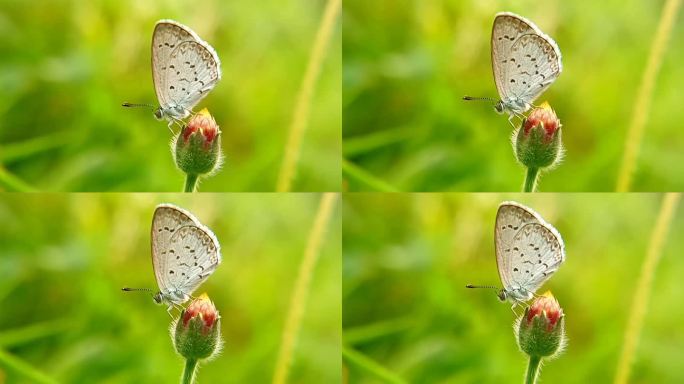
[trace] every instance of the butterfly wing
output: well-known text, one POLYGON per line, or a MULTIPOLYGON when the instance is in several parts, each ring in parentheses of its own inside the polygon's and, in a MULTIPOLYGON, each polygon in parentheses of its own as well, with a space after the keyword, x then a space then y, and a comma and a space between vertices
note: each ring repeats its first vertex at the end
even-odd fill
POLYGON ((153 268, 158 286, 161 292, 166 293, 169 289, 169 284, 168 273, 163 272, 169 270, 169 260, 175 257, 175 249, 168 248, 171 243, 171 237, 181 228, 188 226, 202 226, 199 222, 191 213, 171 204, 161 204, 156 207, 153 217, 151 229, 151 241, 153 268))
POLYGON ((166 269, 161 271, 165 274, 169 287, 170 297, 172 301, 176 298, 183 298, 175 302, 180 305, 188 296, 212 274, 221 261, 220 248, 219 244, 213 233, 204 226, 187 225, 179 228, 171 237, 168 247, 168 251, 171 257, 167 258, 166 269))
POLYGON ((214 49, 189 28, 172 20, 159 20, 156 25, 153 33, 152 46, 152 68, 155 90, 159 102, 162 109, 167 110, 169 106, 180 106, 189 110, 205 97, 208 92, 212 89, 221 77, 220 61, 214 49))
POLYGON ((542 223, 543 219, 535 212, 529 208, 515 202, 507 201, 500 204, 497 213, 495 224, 495 250, 497 263, 497 267, 501 281, 505 289, 510 289, 514 282, 513 278, 511 274, 512 268, 512 261, 521 250, 514 241, 516 235, 525 225, 535 223, 542 223))
POLYGON ((162 107, 168 106, 171 100, 168 95, 168 89, 165 83, 165 74, 170 70, 168 60, 172 51, 182 43, 185 42, 195 41, 196 35, 194 32, 185 26, 172 20, 161 20, 156 23, 152 39, 152 68, 153 80, 156 94, 159 102, 162 107))
POLYGON ((512 240, 511 245, 516 251, 512 253, 509 262, 509 278, 515 286, 519 287, 530 293, 534 293, 558 268, 565 258, 563 243, 561 238, 557 231, 544 222, 526 224, 517 232, 512 240))
POLYGON ((527 103, 534 101, 558 76, 562 70, 560 50, 554 41, 540 30, 535 24, 521 16, 508 12, 503 12, 496 15, 493 26, 491 43, 492 47, 491 56, 495 83, 501 100, 521 99, 527 103))
POLYGON ((179 105, 189 111, 204 98, 214 87, 221 77, 220 62, 216 53, 210 46, 203 42, 190 41, 181 43, 170 55, 169 66, 164 74, 165 78, 164 84, 169 84, 167 92, 169 98, 175 105, 179 105))
POLYGON ((562 70, 560 51, 554 42, 550 38, 535 34, 528 34, 520 37, 511 48, 509 63, 503 81, 509 84, 508 92, 527 103, 531 103, 549 87, 557 78, 562 70))

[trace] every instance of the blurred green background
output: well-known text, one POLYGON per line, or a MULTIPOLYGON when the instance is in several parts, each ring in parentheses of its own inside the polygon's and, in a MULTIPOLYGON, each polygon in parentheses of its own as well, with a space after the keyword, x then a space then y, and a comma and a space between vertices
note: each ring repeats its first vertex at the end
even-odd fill
MULTIPOLYGON (((468 290, 466 284, 500 284, 495 261, 493 230, 497 207, 503 200, 515 200, 533 208, 558 229, 565 241, 567 259, 557 272, 537 293, 551 290, 564 310, 569 343, 565 353, 542 368, 541 383, 612 383, 623 340, 627 314, 662 198, 661 194, 538 194, 533 196, 518 194, 429 194, 395 195, 352 194, 345 196, 343 214, 343 334, 346 374, 350 383, 380 383, 369 371, 350 361, 349 357, 372 360, 394 375, 414 383, 514 383, 523 381, 527 361, 517 347, 512 328, 514 317, 509 303, 500 303, 492 290, 468 290)), ((684 372, 681 368, 684 340, 681 324, 684 312, 681 284, 684 268, 681 250, 684 246, 684 216, 680 207, 675 217, 655 276, 630 382, 639 383, 675 383, 684 381, 684 372)))
MULTIPOLYGON (((201 383, 263 383, 271 381, 294 283, 320 199, 319 194, 233 195, 204 194, 200 197, 183 195, 121 194, 24 195, 7 194, 0 196, 0 242, 2 249, 0 256, 0 349, 21 359, 60 382, 71 383, 179 383, 183 361, 173 350, 168 330, 171 320, 164 307, 155 305, 149 294, 121 292, 123 286, 156 288, 151 262, 149 234, 153 210, 160 202, 171 202, 189 210, 214 231, 222 246, 223 262, 216 271, 195 293, 207 292, 222 316, 223 352, 214 360, 201 366, 198 378, 201 383)), ((340 382, 341 306, 341 213, 339 207, 333 216, 322 245, 319 261, 315 269, 290 372, 290 383, 340 382)), ((0 383, 33 383, 0 362, 0 383)))
MULTIPOLYGON (((222 145, 226 160, 222 171, 199 186, 204 191, 274 191, 297 95, 325 4, 323 0, 204 1, 200 3, 184 1, 109 1, 40 0, 27 5, 26 1, 0 0, 0 87, 3 93, 0 108, 0 189, 35 189, 49 191, 181 191, 184 177, 175 167, 168 146, 171 136, 165 122, 157 122, 149 109, 127 109, 120 106, 122 102, 157 103, 152 81, 150 50, 152 32, 156 21, 165 18, 174 19, 190 27, 215 48, 222 62, 223 77, 214 90, 194 109, 208 108, 222 129, 222 145)), ((322 191, 339 190, 341 141, 341 28, 338 19, 312 100, 309 126, 304 136, 297 175, 292 188, 299 191, 322 191)))
MULTIPOLYGON (((554 0, 490 1, 430 0, 346 0, 344 6, 343 47, 344 55, 343 96, 345 175, 345 188, 354 191, 393 189, 405 191, 521 191, 524 176, 522 167, 516 163, 510 143, 511 129, 506 116, 497 115, 489 103, 461 101, 464 95, 498 97, 491 70, 490 39, 494 15, 501 11, 512 11, 530 19, 557 42, 563 55, 563 73, 535 104, 548 100, 563 124, 563 140, 566 150, 564 163, 541 179, 541 191, 613 191, 615 187, 627 130, 634 102, 664 1, 634 0, 614 0, 587 2, 554 0)), ((682 106, 684 24, 679 13, 655 87, 632 189, 636 191, 661 191, 684 190, 684 132, 678 112, 682 106)))

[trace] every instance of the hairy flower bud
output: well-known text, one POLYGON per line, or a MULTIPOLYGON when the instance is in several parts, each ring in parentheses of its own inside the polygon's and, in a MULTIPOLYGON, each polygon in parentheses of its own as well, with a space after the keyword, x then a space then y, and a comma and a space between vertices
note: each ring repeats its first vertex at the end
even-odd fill
POLYGON ((531 306, 527 308, 523 316, 519 319, 518 332, 518 343, 521 350, 529 356, 540 357, 549 357, 559 352, 565 344, 564 323, 564 314, 557 301, 550 292, 546 292, 545 294, 535 299, 531 306))
POLYGON ((175 329, 173 332, 174 345, 178 353, 188 360, 200 360, 209 358, 217 352, 220 348, 221 341, 220 334, 220 317, 215 307, 206 294, 203 294, 196 299, 182 312, 175 325, 175 329))
POLYGON ((544 102, 541 107, 534 109, 522 123, 521 127, 514 134, 514 147, 516 156, 519 162, 528 168, 541 169, 552 166, 559 162, 562 156, 561 129, 561 124, 555 113, 551 108, 548 103, 544 102))
POLYGON ((178 168, 188 175, 205 175, 217 169, 221 162, 220 130, 214 119, 206 108, 194 115, 182 129, 176 138, 173 144, 175 148, 175 161, 178 168))

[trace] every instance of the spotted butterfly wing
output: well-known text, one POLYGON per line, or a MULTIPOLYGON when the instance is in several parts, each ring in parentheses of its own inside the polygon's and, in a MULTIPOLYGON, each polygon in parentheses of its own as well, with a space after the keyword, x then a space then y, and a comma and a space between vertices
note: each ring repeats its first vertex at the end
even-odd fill
POLYGON ((206 280, 221 262, 220 247, 218 241, 210 229, 201 224, 191 213, 171 204, 161 204, 156 208, 153 218, 151 233, 153 267, 159 288, 159 301, 168 303, 181 304, 188 300, 193 291, 206 280))
POLYGON ((188 27, 172 20, 160 20, 156 25, 153 33, 152 46, 152 67, 155 90, 160 106, 156 113, 157 118, 180 119, 188 116, 193 107, 201 101, 214 87, 221 77, 220 62, 217 54, 213 48, 188 27))
POLYGON ((495 247, 498 271, 507 297, 514 301, 524 301, 532 298, 534 293, 558 268, 565 258, 564 246, 560 234, 537 213, 531 209, 515 202, 503 202, 499 207, 497 214, 495 228, 495 247))
POLYGON ((501 109, 514 113, 523 113, 531 107, 531 103, 553 83, 562 71, 561 55, 560 50, 552 38, 543 33, 535 24, 521 16, 508 12, 497 13, 494 22, 492 32, 492 42, 491 59, 495 82, 500 98, 501 109))

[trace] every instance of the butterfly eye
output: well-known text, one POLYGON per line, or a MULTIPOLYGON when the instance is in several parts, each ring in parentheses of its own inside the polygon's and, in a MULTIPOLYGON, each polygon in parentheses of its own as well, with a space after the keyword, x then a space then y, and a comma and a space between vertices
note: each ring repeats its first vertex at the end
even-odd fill
POLYGON ((505 290, 503 289, 499 291, 497 296, 501 302, 505 302, 507 298, 507 295, 505 290))

